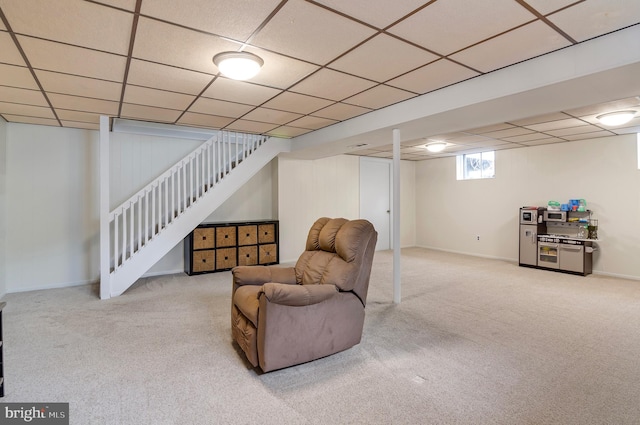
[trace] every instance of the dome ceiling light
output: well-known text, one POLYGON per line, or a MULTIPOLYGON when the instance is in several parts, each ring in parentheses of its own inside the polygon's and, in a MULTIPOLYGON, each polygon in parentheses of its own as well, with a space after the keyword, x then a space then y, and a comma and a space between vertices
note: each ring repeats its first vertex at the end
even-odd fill
POLYGON ((213 56, 213 62, 224 76, 236 80, 246 80, 254 77, 260 70, 265 61, 258 56, 248 52, 223 52, 213 56))
POLYGON ((430 152, 436 153, 444 150, 446 146, 446 142, 442 141, 433 141, 424 145, 425 148, 430 152))
POLYGON ((627 110, 623 111, 619 111, 608 113, 603 114, 596 116, 597 120, 604 125, 609 126, 616 126, 624 124, 630 121, 635 115, 637 111, 631 110, 627 110))

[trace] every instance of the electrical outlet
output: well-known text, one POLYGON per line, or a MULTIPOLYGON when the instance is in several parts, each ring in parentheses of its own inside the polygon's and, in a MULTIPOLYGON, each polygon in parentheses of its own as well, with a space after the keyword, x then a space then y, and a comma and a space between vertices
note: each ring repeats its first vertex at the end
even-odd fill
POLYGON ((480 240, 480 236, 478 234, 476 237, 477 242, 478 241, 480 240))

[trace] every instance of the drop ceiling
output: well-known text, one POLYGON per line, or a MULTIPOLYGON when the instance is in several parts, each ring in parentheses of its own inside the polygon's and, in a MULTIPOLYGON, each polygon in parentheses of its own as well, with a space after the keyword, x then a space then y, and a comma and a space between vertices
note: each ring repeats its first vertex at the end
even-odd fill
MULTIPOLYGON (((89 129, 98 129, 99 115, 204 128, 224 129, 294 138, 492 73, 527 60, 549 54, 640 23, 639 0, 447 0, 390 2, 386 0, 261 0, 101 0, 92 1, 0 0, 0 116, 9 122, 89 129), (245 50, 259 55, 265 63, 260 73, 250 81, 240 82, 221 77, 211 59, 217 52, 245 50)), ((448 147, 445 153, 432 154, 419 147, 426 142, 420 138, 402 141, 402 159, 417 160, 485 149, 507 149, 639 131, 640 117, 621 128, 605 128, 593 118, 611 108, 640 108, 639 92, 608 101, 454 132, 423 135, 430 139, 447 140, 448 147)), ((390 158, 391 144, 352 149, 353 154, 390 158)))

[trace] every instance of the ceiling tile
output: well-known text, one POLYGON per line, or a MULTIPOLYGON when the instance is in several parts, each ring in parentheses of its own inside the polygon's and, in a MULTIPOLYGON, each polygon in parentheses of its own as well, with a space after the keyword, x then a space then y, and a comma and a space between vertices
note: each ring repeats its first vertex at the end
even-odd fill
POLYGON ((23 59, 21 55, 9 33, 5 32, 0 32, 0 62, 8 64, 12 64, 22 66, 27 66, 23 59))
POLYGON ((281 0, 235 0, 231 2, 227 0, 181 0, 180 7, 176 7, 175 0, 154 0, 142 2, 141 13, 183 25, 240 41, 246 41, 249 37, 279 4, 281 0))
POLYGON ((211 115, 238 118, 245 114, 254 108, 254 106, 241 104, 232 102, 223 101, 200 97, 191 107, 189 111, 211 115))
POLYGON ((507 145, 512 146, 513 144, 499 140, 493 140, 485 142, 474 143, 472 148, 484 148, 481 150, 495 150, 500 146, 507 145))
POLYGON ((324 99, 288 92, 284 92, 267 102, 262 106, 285 111, 295 112, 303 114, 309 114, 325 107, 333 103, 333 102, 324 99))
POLYGON ((168 109, 149 107, 151 106, 137 105, 123 103, 120 116, 124 118, 131 118, 156 122, 167 122, 172 123, 176 121, 180 115, 182 111, 168 109))
POLYGON ((541 139, 532 141, 524 142, 520 143, 528 146, 547 145, 545 144, 559 143, 564 142, 564 140, 559 138, 551 137, 549 138, 541 139))
POLYGON ((525 127, 536 131, 546 132, 550 130, 555 130, 573 127, 578 127, 583 126, 587 123, 579 119, 571 118, 560 120, 552 121, 536 124, 530 124, 525 127))
POLYGON ((517 128, 506 129, 481 134, 484 136, 496 139, 501 139, 505 137, 510 137, 533 133, 532 131, 526 128, 515 127, 517 128))
POLYGON ((134 59, 131 62, 127 82, 133 84, 152 88, 163 89, 188 94, 199 94, 211 81, 213 76, 201 73, 134 59))
POLYGON ((385 158, 392 158, 393 156, 394 155, 390 152, 379 152, 374 154, 368 155, 372 157, 385 158))
POLYGON ((4 102, 42 106, 49 106, 41 91, 3 86, 0 86, 0 99, 4 102))
POLYGON ((33 68, 84 76, 113 81, 122 81, 125 69, 126 61, 124 57, 83 48, 70 46, 33 38, 18 36, 19 41, 33 68))
POLYGON ((267 134, 274 137, 289 138, 298 136, 304 134, 308 133, 313 130, 286 126, 282 126, 268 132, 267 134))
POLYGON ((60 109, 56 109, 56 113, 61 121, 66 121, 83 122, 88 123, 99 124, 100 117, 100 113, 90 113, 78 111, 60 109))
POLYGON ((396 87, 418 93, 423 94, 472 77, 479 75, 478 73, 446 59, 441 59, 416 70, 387 82, 387 84, 396 87))
POLYGON ((303 116, 302 115, 294 113, 261 107, 255 109, 243 116, 243 119, 268 123, 279 124, 281 125, 286 124, 303 116))
POLYGON ((513 125, 506 123, 499 123, 497 124, 491 125, 483 127, 471 129, 471 130, 466 131, 467 133, 476 134, 482 134, 497 131, 515 127, 513 125))
POLYGON ((227 126, 226 129, 249 133, 263 134, 275 129, 278 125, 271 124, 251 121, 245 120, 237 120, 227 126))
POLYGON ((640 3, 636 0, 589 0, 577 4, 552 15, 548 16, 549 20, 573 38, 579 42, 594 37, 632 25, 640 22, 640 3))
POLYGON ((548 138, 551 137, 543 133, 534 132, 532 133, 510 137, 503 137, 502 140, 510 142, 519 143, 548 138))
POLYGON ((20 123, 41 125, 52 126, 59 126, 58 120, 45 118, 26 116, 18 115, 2 114, 9 122, 20 123))
POLYGON ((592 132, 577 134, 562 136, 563 139, 571 141, 591 139, 593 138, 608 137, 616 135, 608 131, 594 131, 592 132))
POLYGON ((94 0, 94 3, 98 3, 128 10, 129 11, 135 11, 136 1, 137 0, 94 0))
POLYGON ((118 112, 118 102, 86 98, 82 97, 59 94, 49 94, 49 98, 54 107, 63 109, 104 114, 105 115, 116 116, 118 112))
POLYGON ((13 32, 20 34, 27 34, 36 37, 109 52, 124 55, 128 52, 133 16, 129 13, 87 2, 68 1, 19 0, 21 1, 2 1, 2 10, 8 18, 13 32))
POLYGON ((390 28, 390 32, 440 54, 448 55, 477 42, 493 36, 534 19, 536 17, 513 0, 489 0, 481 1, 455 0, 435 2, 409 18, 390 28))
POLYGON ((371 109, 361 107, 342 103, 336 103, 313 113, 314 116, 342 121, 342 120, 346 120, 366 113, 371 112, 371 109))
POLYGON ((99 124, 83 122, 69 121, 61 120, 63 127, 71 128, 84 129, 97 130, 101 129, 99 124))
POLYGON ((627 134, 640 133, 640 125, 637 126, 629 127, 614 129, 616 130, 610 130, 616 134, 627 134))
POLYGON ((385 34, 380 34, 330 64, 331 68, 374 80, 379 82, 383 82, 415 69, 439 58, 435 55, 385 34))
MULTIPOLYGON (((450 139, 443 139, 451 143, 456 144, 465 145, 488 141, 490 138, 484 136, 478 135, 469 135, 467 136, 458 137, 450 139)), ((441 140, 438 138, 434 137, 430 137, 429 140, 441 140)))
POLYGON ((544 123, 552 121, 556 121, 571 118, 571 116, 561 112, 551 113, 513 121, 509 121, 509 123, 518 126, 526 126, 536 124, 544 123))
POLYGON ((329 69, 324 68, 317 72, 291 88, 290 90, 295 92, 338 101, 354 95, 360 92, 375 86, 375 82, 370 81, 329 69))
MULTIPOLYGON (((458 138, 462 137, 466 137, 470 135, 471 131, 467 132, 457 132, 430 136, 429 139, 438 140, 449 140, 458 138)), ((513 126, 508 126, 511 127, 513 126)))
POLYGON ((551 130, 544 132, 556 137, 561 137, 592 132, 599 130, 600 129, 591 125, 583 125, 583 126, 564 128, 555 130, 551 130))
POLYGON ((556 50, 570 45, 571 43, 540 20, 529 24, 469 48, 450 57, 455 60, 483 72, 487 72, 556 50))
POLYGON ((45 91, 50 92, 102 99, 119 101, 121 96, 122 84, 114 82, 94 79, 71 75, 45 71, 39 70, 35 70, 36 74, 45 91))
POLYGON ((123 102, 142 105, 155 106, 168 109, 185 110, 192 103, 196 96, 182 94, 166 91, 147 88, 129 84, 126 88, 123 102))
POLYGON ((146 18, 140 18, 138 25, 133 53, 133 57, 182 68, 213 74, 217 73, 217 69, 211 60, 215 54, 225 51, 236 51, 241 45, 221 38, 146 18))
POLYGON ((371 108, 375 109, 384 107, 410 98, 415 96, 414 94, 398 89, 384 85, 380 85, 345 100, 345 102, 359 106, 371 108))
POLYGON ((196 113, 190 112, 186 112, 180 119, 176 124, 182 124, 196 126, 200 126, 210 128, 214 128, 219 129, 224 127, 234 121, 234 118, 216 116, 196 113))
POLYGON ((375 30, 302 0, 289 0, 253 39, 251 44, 293 57, 297 57, 313 63, 323 65, 374 34, 375 30))
POLYGON ((251 79, 252 83, 278 88, 286 89, 312 73, 319 69, 319 66, 260 49, 252 47, 247 47, 246 51, 257 55, 264 60, 264 64, 257 76, 251 79))
POLYGON ((203 96, 214 99, 232 101, 256 106, 260 105, 280 93, 281 90, 249 83, 218 77, 207 89, 203 94, 203 96))
POLYGON ((336 123, 338 121, 328 119, 311 116, 305 116, 289 123, 287 125, 294 127, 310 129, 314 130, 322 128, 336 123))
POLYGON ((29 89, 40 90, 28 68, 19 66, 0 64, 0 86, 9 86, 29 89))
POLYGON ((384 28, 402 18, 424 4, 425 0, 404 0, 400 2, 385 1, 377 3, 373 8, 370 0, 351 0, 347 1, 341 0, 317 0, 317 3, 323 4, 333 9, 381 29, 384 28))
POLYGON ((569 5, 577 2, 579 0, 526 0, 526 2, 542 15, 546 15, 550 13, 554 12, 569 5))
POLYGON ((366 155, 378 153, 381 151, 377 149, 356 149, 352 151, 347 153, 347 154, 358 155, 366 155))
POLYGON ((37 117, 55 119, 55 117, 51 109, 52 108, 47 107, 31 105, 0 102, 0 114, 7 115, 15 115, 33 117, 37 117))

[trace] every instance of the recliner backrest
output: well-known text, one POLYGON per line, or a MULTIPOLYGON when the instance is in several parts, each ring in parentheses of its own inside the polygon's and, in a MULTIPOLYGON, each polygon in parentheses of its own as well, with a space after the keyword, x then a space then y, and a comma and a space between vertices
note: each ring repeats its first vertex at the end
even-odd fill
POLYGON ((341 291, 354 291, 365 305, 374 250, 377 239, 377 234, 371 223, 365 220, 347 220, 342 218, 332 219, 324 217, 317 220, 311 228, 309 232, 306 244, 306 250, 300 257, 295 267, 297 283, 302 284, 335 284, 341 291))

